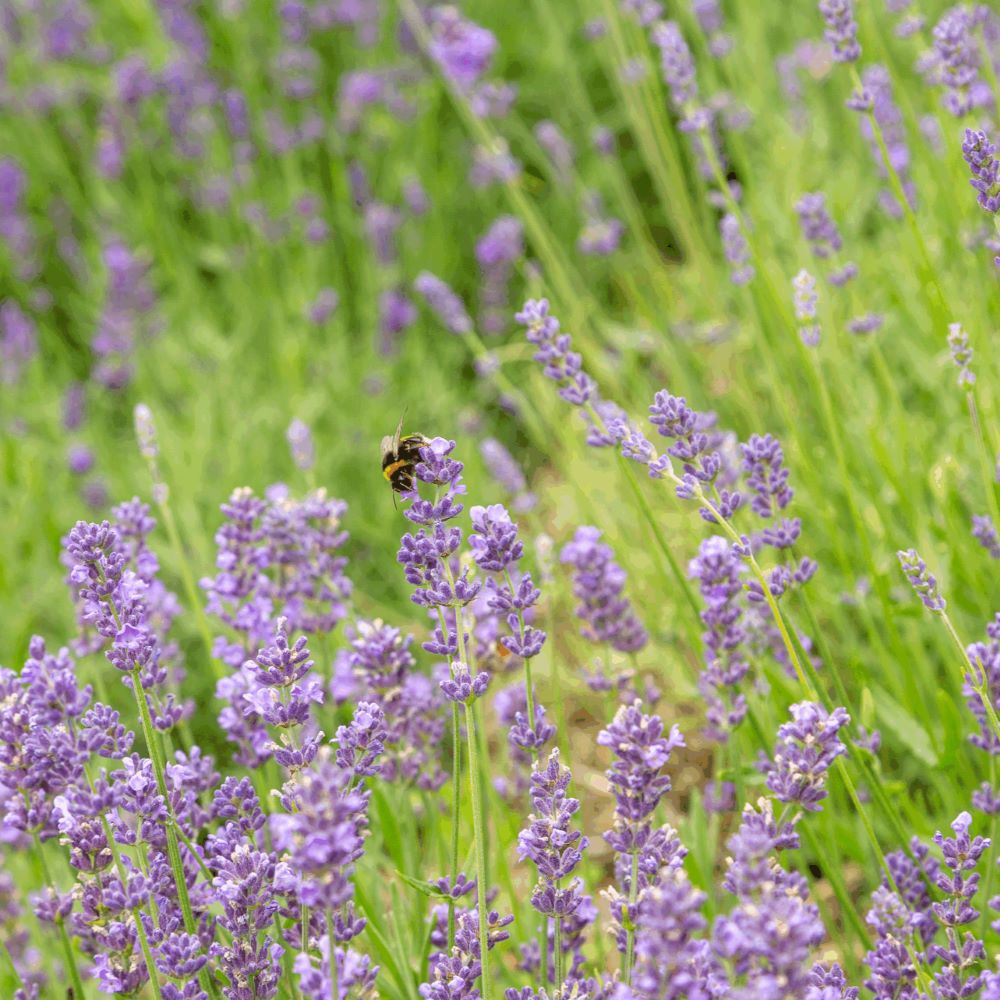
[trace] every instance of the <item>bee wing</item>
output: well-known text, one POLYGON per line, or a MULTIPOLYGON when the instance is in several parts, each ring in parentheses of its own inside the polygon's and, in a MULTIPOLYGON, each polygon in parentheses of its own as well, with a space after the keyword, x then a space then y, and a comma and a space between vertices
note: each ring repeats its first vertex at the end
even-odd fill
POLYGON ((393 438, 390 436, 383 436, 381 440, 380 450, 382 458, 384 459, 386 455, 394 453, 393 438))
POLYGON ((406 407, 401 416, 392 441, 393 450, 393 454, 397 454, 403 425, 406 413, 406 407))

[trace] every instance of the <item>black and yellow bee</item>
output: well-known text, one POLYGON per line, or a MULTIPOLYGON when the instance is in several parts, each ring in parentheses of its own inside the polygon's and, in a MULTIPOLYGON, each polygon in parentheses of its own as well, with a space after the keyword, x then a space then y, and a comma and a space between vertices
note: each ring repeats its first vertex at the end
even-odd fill
POLYGON ((415 488, 414 469, 420 458, 419 450, 429 442, 423 434, 414 434, 402 435, 403 417, 401 417, 394 435, 383 437, 381 444, 381 459, 383 476, 390 484, 393 491, 397 493, 409 493, 415 488))

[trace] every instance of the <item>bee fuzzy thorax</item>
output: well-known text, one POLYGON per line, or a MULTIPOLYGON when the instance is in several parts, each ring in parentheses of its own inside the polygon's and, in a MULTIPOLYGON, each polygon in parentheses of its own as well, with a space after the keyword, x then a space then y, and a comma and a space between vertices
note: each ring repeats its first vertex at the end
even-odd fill
POLYGON ((389 482, 394 492, 401 493, 411 492, 415 487, 414 469, 420 458, 420 449, 428 443, 428 439, 422 434, 414 434, 402 435, 402 419, 394 435, 383 437, 381 445, 381 462, 384 479, 389 482))

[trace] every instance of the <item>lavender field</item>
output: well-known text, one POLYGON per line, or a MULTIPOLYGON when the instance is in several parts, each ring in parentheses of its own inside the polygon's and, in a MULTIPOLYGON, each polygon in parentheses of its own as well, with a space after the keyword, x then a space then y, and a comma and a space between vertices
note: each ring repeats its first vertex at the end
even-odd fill
POLYGON ((939 0, 461 0, 0 0, 0 1000, 375 1000, 1000 1000, 1000 349, 1000 6, 939 0))

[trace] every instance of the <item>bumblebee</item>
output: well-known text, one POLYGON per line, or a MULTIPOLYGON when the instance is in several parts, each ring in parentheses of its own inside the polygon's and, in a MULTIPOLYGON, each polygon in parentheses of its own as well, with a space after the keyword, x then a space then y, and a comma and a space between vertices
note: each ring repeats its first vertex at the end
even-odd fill
POLYGON ((383 476, 390 484, 393 491, 400 494, 412 492, 415 488, 414 469, 420 458, 419 450, 429 442, 423 434, 414 434, 402 435, 403 416, 401 418, 394 435, 383 437, 381 444, 381 460, 383 476))

